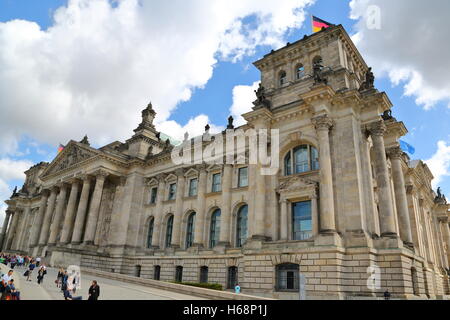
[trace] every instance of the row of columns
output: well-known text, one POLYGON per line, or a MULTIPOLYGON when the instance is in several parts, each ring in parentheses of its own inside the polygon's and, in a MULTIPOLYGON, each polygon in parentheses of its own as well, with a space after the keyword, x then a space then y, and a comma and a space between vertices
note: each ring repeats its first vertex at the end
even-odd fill
MULTIPOLYGON (((93 178, 87 174, 75 179, 55 185, 48 190, 43 190, 40 204, 35 221, 31 229, 30 236, 30 247, 50 245, 56 245, 60 233, 59 244, 78 244, 83 243, 87 245, 93 244, 96 232, 100 209, 101 199, 105 180, 108 174, 104 171, 95 172, 95 188, 90 198, 90 191, 93 178), (77 202, 80 186, 81 188, 81 193, 78 204, 77 202), (88 209, 89 199, 90 201, 89 211, 88 209)), ((23 224, 26 223, 24 218, 23 224)))

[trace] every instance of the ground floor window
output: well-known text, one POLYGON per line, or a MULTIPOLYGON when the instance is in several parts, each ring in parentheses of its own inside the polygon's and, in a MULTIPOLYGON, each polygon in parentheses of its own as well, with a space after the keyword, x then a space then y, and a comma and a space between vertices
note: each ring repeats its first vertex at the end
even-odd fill
POLYGON ((200 269, 200 283, 207 283, 208 281, 208 267, 206 266, 202 266, 200 269))
POLYGON ((227 287, 229 289, 234 289, 238 281, 238 269, 236 266, 232 266, 228 268, 227 287))
POLYGON ((136 277, 140 277, 141 275, 141 267, 140 265, 136 265, 135 268, 135 275, 136 277))
POLYGON ((276 266, 276 287, 277 291, 291 291, 289 290, 295 291, 299 289, 299 264, 292 264, 286 263, 288 264, 281 264, 276 266))
POLYGON ((175 281, 180 282, 182 282, 183 268, 182 266, 177 266, 176 268, 175 277, 175 281))
POLYGON ((160 280, 160 267, 161 266, 158 265, 154 266, 154 275, 153 279, 156 280, 160 280))

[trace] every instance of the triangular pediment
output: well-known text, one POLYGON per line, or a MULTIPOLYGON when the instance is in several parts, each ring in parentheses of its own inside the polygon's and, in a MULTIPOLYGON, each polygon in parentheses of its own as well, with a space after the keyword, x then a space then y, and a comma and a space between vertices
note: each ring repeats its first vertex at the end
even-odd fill
POLYGON ((316 188, 317 183, 311 180, 305 178, 299 177, 292 177, 282 182, 278 188, 278 192, 290 191, 299 190, 310 188, 316 188))
POLYGON ((67 145, 57 156, 46 169, 43 173, 42 177, 50 176, 58 172, 63 171, 80 163, 86 160, 97 156, 100 152, 88 147, 74 141, 70 141, 67 145))

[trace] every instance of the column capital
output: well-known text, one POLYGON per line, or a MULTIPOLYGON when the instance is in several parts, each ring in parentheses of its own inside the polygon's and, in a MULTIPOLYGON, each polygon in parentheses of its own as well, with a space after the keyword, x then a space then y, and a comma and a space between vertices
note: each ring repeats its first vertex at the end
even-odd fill
POLYGON ((201 164, 199 164, 195 166, 195 169, 200 172, 202 171, 206 171, 207 167, 207 164, 203 163, 201 164))
POLYGON ((316 130, 321 131, 329 131, 333 126, 333 121, 329 118, 327 114, 323 115, 321 115, 313 118, 312 121, 313 125, 315 126, 316 130))
POLYGON ((61 190, 63 189, 67 189, 69 185, 68 184, 66 181, 60 181, 62 182, 58 182, 55 186, 61 190))
POLYGON ((104 170, 100 169, 96 171, 92 174, 97 178, 95 179, 102 179, 104 180, 108 175, 109 177, 109 172, 108 172, 104 170))
POLYGON ((403 156, 403 152, 400 147, 394 147, 387 149, 387 154, 390 159, 401 160, 403 156))
POLYGON ((175 175, 179 178, 177 179, 184 178, 185 172, 186 174, 186 169, 182 168, 178 168, 180 169, 176 169, 174 173, 175 173, 175 175))
POLYGON ((368 129, 369 133, 373 136, 384 136, 384 135, 387 130, 387 128, 383 120, 378 120, 380 121, 373 122, 368 125, 368 129))
POLYGON ((77 176, 77 178, 81 180, 83 183, 88 182, 90 182, 92 180, 92 176, 88 174, 84 173, 77 176))

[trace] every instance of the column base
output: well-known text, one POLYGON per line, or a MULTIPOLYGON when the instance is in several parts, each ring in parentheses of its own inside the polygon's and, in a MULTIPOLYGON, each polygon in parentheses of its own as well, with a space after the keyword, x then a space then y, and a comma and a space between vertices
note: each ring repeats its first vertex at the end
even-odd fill
POLYGON ((341 236, 335 231, 329 230, 331 231, 326 232, 322 232, 317 235, 314 240, 314 245, 317 246, 337 246, 341 247, 343 245, 341 236))
POLYGON ((404 247, 402 241, 397 237, 382 236, 381 238, 377 239, 374 240, 374 244, 377 249, 399 249, 404 247))
POLYGON ((83 244, 85 246, 93 246, 94 244, 94 242, 92 241, 84 241, 83 244))
POLYGON ((344 237, 345 246, 350 248, 353 247, 373 247, 373 241, 369 234, 363 230, 354 230, 352 231, 347 231, 344 235, 343 239, 344 237))

